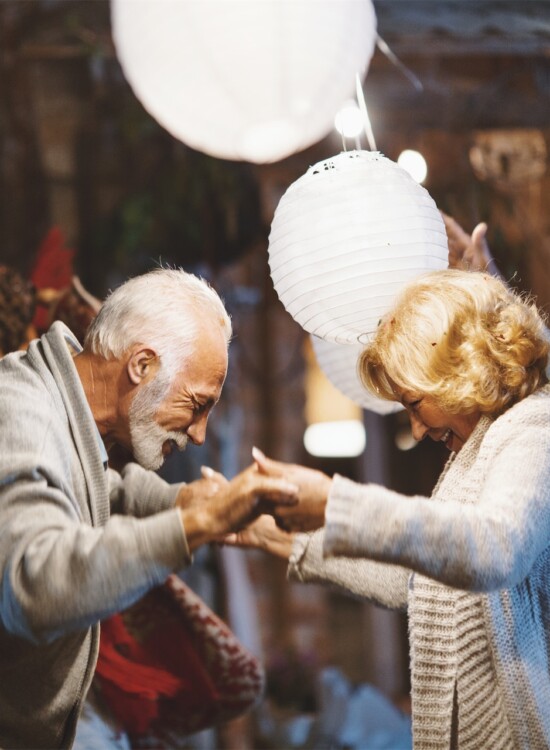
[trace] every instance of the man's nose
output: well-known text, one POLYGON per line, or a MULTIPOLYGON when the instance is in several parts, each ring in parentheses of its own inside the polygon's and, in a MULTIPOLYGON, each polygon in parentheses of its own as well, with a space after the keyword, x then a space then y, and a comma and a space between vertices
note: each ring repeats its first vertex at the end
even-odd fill
POLYGON ((205 442, 207 423, 207 417, 205 416, 193 422, 187 430, 187 435, 194 445, 201 445, 205 442))

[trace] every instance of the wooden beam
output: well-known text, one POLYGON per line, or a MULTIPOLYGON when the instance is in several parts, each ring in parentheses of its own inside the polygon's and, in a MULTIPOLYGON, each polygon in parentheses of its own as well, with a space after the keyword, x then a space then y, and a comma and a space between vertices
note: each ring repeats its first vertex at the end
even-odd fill
POLYGON ((545 0, 428 0, 373 0, 377 16, 379 34, 397 55, 426 55, 443 54, 451 56, 463 56, 472 54, 487 55, 503 54, 510 55, 541 55, 550 56, 550 3, 545 0))

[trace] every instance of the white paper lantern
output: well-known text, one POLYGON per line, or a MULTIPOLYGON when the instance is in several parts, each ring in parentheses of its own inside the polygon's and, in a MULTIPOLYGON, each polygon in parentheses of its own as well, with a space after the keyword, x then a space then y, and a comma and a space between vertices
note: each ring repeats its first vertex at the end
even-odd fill
POLYGON ((366 343, 404 284, 421 273, 448 267, 448 249, 446 233, 440 213, 429 193, 396 163, 376 152, 352 151, 343 153, 313 166, 288 188, 279 203, 272 223, 269 241, 269 263, 275 288, 286 309, 305 330, 327 340, 342 343, 366 343))
POLYGON ((403 408, 399 402, 392 402, 376 397, 364 387, 360 379, 357 368, 358 358, 364 347, 357 344, 340 344, 326 341, 315 336, 311 336, 312 345, 318 364, 330 382, 342 393, 362 408, 384 415, 396 412, 403 408))
POLYGON ((277 161, 320 140, 332 129, 334 116, 344 101, 354 94, 356 72, 365 75, 374 49, 376 34, 376 19, 371 0, 111 0, 112 30, 116 51, 126 77, 143 106, 173 135, 194 148, 217 157, 263 163, 277 161))

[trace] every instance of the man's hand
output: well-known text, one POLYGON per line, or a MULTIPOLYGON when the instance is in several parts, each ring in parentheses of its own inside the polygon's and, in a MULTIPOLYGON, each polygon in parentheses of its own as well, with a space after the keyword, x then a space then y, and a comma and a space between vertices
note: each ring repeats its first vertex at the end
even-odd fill
POLYGON ((282 507, 277 507, 272 513, 279 527, 287 531, 310 531, 324 526, 325 507, 332 482, 331 478, 319 471, 295 464, 289 464, 268 459, 258 448, 253 448, 252 454, 260 472, 267 476, 282 477, 298 487, 298 503, 282 507))
POLYGON ((222 540, 224 544, 231 546, 260 549, 287 560, 291 553, 294 534, 284 531, 277 526, 273 516, 269 515, 262 515, 243 530, 230 534, 222 540))
POLYGON ((280 509, 297 502, 297 486, 288 480, 265 475, 259 472, 256 465, 252 465, 230 481, 220 487, 216 493, 202 503, 181 509, 181 515, 189 548, 192 550, 205 543, 216 540, 222 540, 227 534, 240 530, 266 511, 273 512, 274 508, 280 509))
POLYGON ((217 493, 222 487, 228 483, 226 478, 221 474, 208 467, 203 466, 201 469, 202 478, 185 485, 179 490, 176 501, 176 506, 180 508, 189 508, 195 506, 204 502, 217 493))

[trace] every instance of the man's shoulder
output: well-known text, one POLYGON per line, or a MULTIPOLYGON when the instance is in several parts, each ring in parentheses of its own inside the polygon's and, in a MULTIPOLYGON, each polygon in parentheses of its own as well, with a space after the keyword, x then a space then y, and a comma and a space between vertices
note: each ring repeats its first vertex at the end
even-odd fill
POLYGON ((10 407, 17 410, 22 406, 24 400, 36 400, 41 404, 45 401, 44 407, 50 405, 51 399, 46 398, 47 394, 50 389, 45 379, 31 364, 26 352, 15 352, 4 357, 0 360, 0 402, 4 408, 10 407))
POLYGON ((38 446, 44 446, 46 442, 55 440, 54 435, 58 433, 65 433, 64 425, 66 421, 63 411, 61 397, 55 386, 53 378, 46 377, 32 366, 25 355, 9 355, 0 360, 0 444, 4 453, 20 450, 32 450, 38 446))

